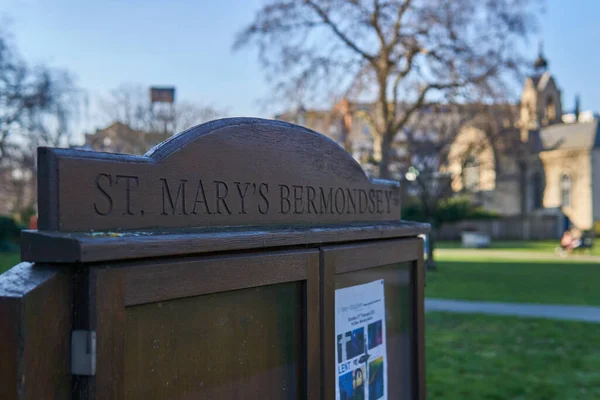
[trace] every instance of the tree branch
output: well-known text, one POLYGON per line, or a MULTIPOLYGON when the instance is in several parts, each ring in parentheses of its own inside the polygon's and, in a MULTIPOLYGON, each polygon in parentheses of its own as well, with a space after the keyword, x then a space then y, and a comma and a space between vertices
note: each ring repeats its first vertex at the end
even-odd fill
POLYGON ((386 42, 384 34, 379 23, 380 13, 380 4, 378 0, 373 0, 373 6, 374 10, 372 15, 370 19, 370 22, 373 27, 380 42, 383 57, 384 55, 387 59, 388 49, 386 42))
POLYGON ((402 21, 404 15, 410 7, 413 0, 405 0, 403 4, 398 8, 398 12, 396 18, 393 29, 393 36, 388 46, 390 51, 399 43, 401 37, 400 32, 402 21))
POLYGON ((321 18, 326 25, 329 26, 336 36, 344 42, 351 49, 362 57, 371 62, 374 62, 374 57, 358 47, 358 45, 351 40, 348 36, 341 32, 337 25, 330 19, 326 11, 324 10, 312 0, 305 0, 305 3, 315 11, 321 18))
POLYGON ((395 119, 397 109, 398 95, 398 90, 400 82, 412 71, 414 58, 419 52, 417 48, 415 47, 409 51, 409 52, 406 56, 406 64, 404 68, 398 72, 395 78, 393 85, 393 97, 392 114, 395 119))
POLYGON ((412 105, 405 111, 404 115, 393 124, 393 128, 389 134, 393 137, 408 121, 415 112, 422 107, 424 101, 427 94, 430 90, 440 90, 449 89, 455 87, 460 87, 462 83, 455 82, 451 83, 440 83, 428 84, 423 87, 420 92, 418 97, 412 105))

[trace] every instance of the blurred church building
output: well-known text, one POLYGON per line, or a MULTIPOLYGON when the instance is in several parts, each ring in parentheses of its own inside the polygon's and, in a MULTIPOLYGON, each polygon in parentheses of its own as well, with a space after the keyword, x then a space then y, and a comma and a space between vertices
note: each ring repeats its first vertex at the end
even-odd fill
MULTIPOLYGON (((474 123, 466 123, 454 137, 444 161, 439 167, 440 173, 449 174, 454 193, 471 197, 474 202, 505 217, 530 218, 562 219, 582 230, 593 229, 595 221, 600 221, 600 127, 597 113, 580 112, 578 97, 572 112, 564 113, 560 90, 541 49, 530 74, 525 80, 519 104, 492 105, 487 114, 504 119, 499 130, 497 124, 491 133, 490 123, 481 123, 482 117, 473 118, 474 123), (503 118, 511 113, 511 118, 503 118)), ((360 114, 376 115, 375 105, 368 103, 351 103, 345 98, 330 110, 308 110, 301 108, 275 116, 275 118, 299 124, 324 134, 336 141, 354 156, 369 173, 377 174, 370 160, 377 157, 370 126, 360 114)), ((392 177, 402 180, 403 176, 393 172, 405 171, 411 161, 404 141, 406 137, 399 131, 392 147, 392 177)), ((441 118, 452 118, 448 113, 442 116, 438 113, 430 116, 432 125, 441 118)), ((567 224, 552 222, 555 237, 567 224)), ((414 120, 427 121, 427 110, 421 110, 414 120)), ((463 109, 474 108, 474 105, 463 105, 463 109)))

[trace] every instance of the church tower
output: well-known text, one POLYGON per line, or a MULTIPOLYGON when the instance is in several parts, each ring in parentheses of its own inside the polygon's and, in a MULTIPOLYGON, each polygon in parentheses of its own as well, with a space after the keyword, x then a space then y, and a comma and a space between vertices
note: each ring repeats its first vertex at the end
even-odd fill
POLYGON ((562 122, 562 113, 561 94, 552 76, 548 70, 548 62, 544 56, 541 44, 540 46, 538 56, 533 65, 533 73, 526 78, 521 98, 520 111, 520 117, 521 137, 523 141, 527 141, 529 136, 529 131, 536 131, 545 126, 562 122))

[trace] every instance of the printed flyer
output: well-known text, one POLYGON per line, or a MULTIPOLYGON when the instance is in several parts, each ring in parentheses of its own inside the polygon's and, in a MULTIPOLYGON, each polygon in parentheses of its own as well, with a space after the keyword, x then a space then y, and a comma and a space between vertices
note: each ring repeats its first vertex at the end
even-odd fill
POLYGON ((336 400, 374 400, 387 399, 387 363, 385 326, 384 280, 379 280, 369 283, 335 290, 336 364, 336 400))

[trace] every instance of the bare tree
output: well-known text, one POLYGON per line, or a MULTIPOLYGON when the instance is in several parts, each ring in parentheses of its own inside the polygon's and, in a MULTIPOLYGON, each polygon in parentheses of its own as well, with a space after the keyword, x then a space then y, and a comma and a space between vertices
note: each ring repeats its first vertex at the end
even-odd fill
MULTIPOLYGON (((426 112, 420 111, 400 135, 406 136, 409 169, 407 173, 392 175, 399 180, 406 179, 405 184, 417 200, 423 214, 422 218, 433 226, 429 238, 427 266, 432 269, 435 265, 433 253, 437 232, 443 223, 465 219, 464 214, 458 213, 452 216, 441 214, 440 209, 447 205, 454 192, 451 186, 453 177, 449 168, 451 164, 457 163, 461 165, 461 176, 470 160, 475 160, 475 167, 479 172, 476 177, 476 187, 470 189, 463 179, 463 192, 478 191, 478 186, 492 184, 481 173, 485 171, 494 171, 496 177, 505 174, 503 158, 509 158, 518 162, 526 151, 526 145, 519 140, 519 130, 515 128, 518 116, 518 108, 511 104, 487 104, 475 103, 450 105, 428 104, 426 112), (470 137, 467 146, 457 146, 457 137, 473 129, 482 134, 475 139, 470 137)), ((518 176, 511 179, 522 179, 518 176)))
POLYGON ((449 172, 439 172, 448 164, 451 147, 460 131, 475 118, 476 112, 472 107, 442 106, 436 104, 428 106, 428 112, 411 122, 410 128, 405 128, 402 133, 406 140, 410 167, 404 176, 394 176, 405 182, 406 190, 413 191, 412 196, 417 199, 423 214, 423 219, 432 225, 432 231, 429 235, 427 262, 427 267, 431 269, 435 268, 434 253, 436 234, 442 223, 438 217, 439 208, 443 201, 452 195, 451 178, 449 172))
POLYGON ((35 204, 36 147, 41 146, 68 146, 73 123, 76 118, 83 94, 76 86, 67 72, 42 66, 32 67, 22 60, 14 47, 12 47, 6 33, 0 31, 0 177, 3 183, 3 195, 12 199, 17 209, 10 210, 15 212, 31 207, 35 204))
POLYGON ((111 92, 110 96, 102 100, 102 107, 108 124, 115 121, 123 123, 135 130, 146 132, 161 132, 168 129, 168 133, 173 134, 199 124, 221 116, 225 113, 210 106, 204 106, 188 102, 180 102, 175 104, 167 111, 169 123, 165 125, 165 118, 157 113, 152 106, 147 88, 137 84, 122 84, 111 92))
POLYGON ((61 86, 57 81, 57 73, 45 67, 31 68, 20 58, 15 49, 11 47, 9 41, 0 33, 0 165, 5 162, 11 156, 11 152, 15 152, 19 150, 24 135, 41 127, 40 121, 43 114, 51 113, 57 104, 56 89, 61 86))
POLYGON ((377 113, 365 115, 371 126, 380 176, 388 178, 392 144, 396 136, 409 122, 414 114, 427 102, 465 102, 475 97, 484 102, 494 98, 497 93, 506 89, 506 82, 510 75, 523 61, 517 49, 520 41, 527 38, 534 27, 532 0, 388 0, 269 0, 258 12, 253 22, 239 33, 234 48, 250 45, 257 45, 260 58, 275 88, 282 94, 297 101, 329 102, 333 97, 349 96, 374 101, 377 113))

